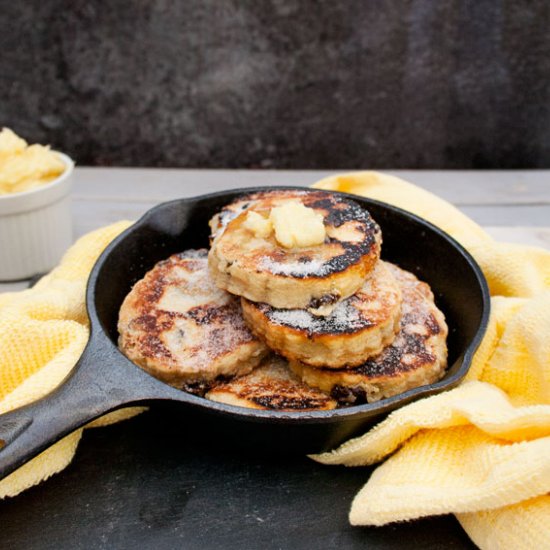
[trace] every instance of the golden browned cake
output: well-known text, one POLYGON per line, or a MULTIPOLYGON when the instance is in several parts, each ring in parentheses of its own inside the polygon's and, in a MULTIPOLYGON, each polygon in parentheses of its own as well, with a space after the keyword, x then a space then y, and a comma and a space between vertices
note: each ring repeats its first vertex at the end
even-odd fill
POLYGON ((370 357, 378 354, 388 345, 392 343, 400 327, 401 307, 401 288, 391 271, 383 261, 379 261, 359 291, 353 295, 338 303, 332 312, 326 316, 317 316, 303 309, 278 309, 264 303, 254 303, 242 297, 243 316, 250 329, 273 350, 291 360, 297 360, 312 366, 323 366, 329 368, 360 365, 370 357))
MULTIPOLYGON (((307 309, 318 314, 328 314, 338 301, 352 295, 360 289, 379 258, 381 243, 381 230, 366 210, 353 201, 330 193, 307 190, 275 190, 247 195, 227 206, 211 220, 213 240, 209 256, 209 263, 212 277, 219 287, 256 302, 264 302, 278 308, 294 308, 307 309), (269 223, 274 211, 291 204, 307 208, 306 213, 317 216, 325 235, 319 244, 302 246, 282 245, 277 232, 250 230, 250 216, 255 216, 259 228, 269 223)), ((296 222, 289 218, 289 224, 296 222)))
POLYGON ((249 374, 235 378, 230 381, 217 384, 205 395, 207 399, 231 405, 250 408, 283 411, 293 411, 300 412, 316 410, 328 410, 336 407, 337 402, 324 392, 310 387, 303 383, 288 367, 287 361, 275 355, 270 355, 263 360, 261 365, 249 374))
POLYGON ((443 376, 447 361, 446 339, 448 331, 443 314, 435 305, 433 295, 428 285, 418 280, 414 275, 391 264, 387 264, 402 288, 402 313, 399 332, 392 344, 384 349, 379 355, 358 366, 335 369, 312 367, 296 361, 290 363, 291 368, 306 383, 329 393, 341 403, 372 402, 404 392, 411 388, 435 382, 443 376))
POLYGON ((118 325, 120 350, 130 359, 154 376, 170 384, 190 391, 199 390, 218 377, 238 375, 250 372, 267 352, 266 346, 249 331, 243 320, 239 299, 218 288, 210 278, 208 267, 207 250, 203 249, 176 254, 159 263, 136 283, 125 299, 120 310, 118 325))

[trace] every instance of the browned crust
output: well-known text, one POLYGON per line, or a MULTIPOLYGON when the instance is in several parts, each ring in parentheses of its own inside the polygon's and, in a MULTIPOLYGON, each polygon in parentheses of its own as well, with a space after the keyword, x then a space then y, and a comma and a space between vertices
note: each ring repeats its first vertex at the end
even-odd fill
POLYGON ((347 366, 337 369, 310 367, 300 362, 292 361, 290 365, 293 371, 299 375, 307 383, 328 392, 341 401, 352 402, 363 399, 371 401, 397 394, 417 386, 434 382, 443 375, 446 365, 447 354, 446 341, 448 330, 443 314, 434 304, 433 295, 428 285, 420 281, 412 274, 390 264, 390 268, 401 285, 403 296, 402 314, 399 333, 392 344, 386 348, 377 356, 370 359, 358 366, 347 366))
POLYGON ((278 307, 304 307, 313 309, 351 295, 360 287, 380 256, 381 240, 381 230, 367 212, 353 201, 331 194, 311 190, 295 191, 277 190, 249 195, 239 199, 237 207, 234 202, 211 221, 215 236, 209 256, 209 262, 213 278, 220 287, 254 301, 263 301, 278 307), (282 201, 295 199, 320 213, 323 217, 328 236, 322 245, 289 250, 279 245, 273 235, 262 240, 257 240, 247 249, 252 234, 243 227, 247 209, 266 215, 271 209, 282 201))
POLYGON ((209 276, 207 265, 207 250, 200 250, 174 255, 158 264, 136 283, 122 304, 119 315, 119 347, 128 358, 155 376, 170 384, 179 386, 213 380, 219 376, 225 376, 249 372, 267 351, 264 345, 253 336, 244 323, 238 299, 216 288, 209 276))
POLYGON ((300 412, 316 410, 328 410, 336 407, 336 401, 328 395, 301 382, 299 378, 290 371, 286 362, 277 356, 271 355, 266 358, 259 367, 249 374, 215 386, 207 393, 206 397, 212 400, 238 406, 242 406, 250 408, 277 411, 300 412))
POLYGON ((392 343, 400 327, 401 307, 401 292, 398 284, 384 262, 380 261, 369 278, 358 292, 340 303, 336 307, 329 315, 322 317, 314 315, 304 310, 283 310, 274 308, 264 303, 256 303, 242 298, 243 317, 249 328, 273 350, 290 360, 298 360, 312 366, 322 366, 328 368, 339 368, 345 365, 360 365, 370 357, 378 354, 387 346, 392 343))

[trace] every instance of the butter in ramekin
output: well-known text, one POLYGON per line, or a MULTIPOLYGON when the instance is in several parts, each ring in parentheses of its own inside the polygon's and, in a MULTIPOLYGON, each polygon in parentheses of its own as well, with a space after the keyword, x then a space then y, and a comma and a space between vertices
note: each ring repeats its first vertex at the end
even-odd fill
POLYGON ((66 168, 60 157, 47 146, 36 144, 29 146, 27 142, 18 136, 11 130, 4 127, 0 133, 0 196, 28 191, 49 183, 62 174, 66 168))

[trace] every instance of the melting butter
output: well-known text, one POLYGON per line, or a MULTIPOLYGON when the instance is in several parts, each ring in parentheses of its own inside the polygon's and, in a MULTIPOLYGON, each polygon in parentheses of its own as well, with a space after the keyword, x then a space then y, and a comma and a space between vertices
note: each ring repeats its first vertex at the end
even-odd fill
POLYGON ((322 215, 313 209, 309 208, 298 202, 288 202, 288 203, 275 207, 271 210, 270 217, 277 242, 286 248, 303 247, 319 245, 323 243, 325 239, 326 233, 322 215))
POLYGON ((246 229, 250 231, 258 238, 267 238, 273 231, 273 227, 272 222, 269 218, 265 218, 261 215, 253 211, 249 211, 243 224, 246 229))

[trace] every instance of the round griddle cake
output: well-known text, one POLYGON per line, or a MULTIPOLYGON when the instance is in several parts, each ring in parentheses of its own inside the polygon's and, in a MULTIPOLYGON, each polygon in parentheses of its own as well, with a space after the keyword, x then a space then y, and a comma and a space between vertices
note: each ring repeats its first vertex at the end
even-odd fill
POLYGON ((283 411, 298 411, 327 410, 336 408, 337 402, 327 394, 306 385, 289 369, 287 361, 275 355, 270 355, 264 359, 259 367, 249 374, 235 378, 228 382, 217 384, 205 395, 207 399, 236 406, 259 409, 283 411))
POLYGON ((387 347, 377 356, 358 366, 335 369, 312 367, 296 361, 290 363, 291 368, 306 383, 329 393, 342 403, 372 402, 401 393, 411 388, 435 382, 442 377, 447 363, 446 338, 448 331, 443 314, 435 305, 433 295, 428 285, 420 281, 412 274, 403 270, 392 264, 386 263, 401 287, 402 295, 402 313, 399 332, 391 345, 387 347))
POLYGON ((264 302, 278 308, 300 308, 325 314, 340 300, 353 294, 359 289, 379 258, 381 245, 381 230, 367 212, 353 201, 319 191, 303 190, 275 190, 247 195, 227 206, 211 220, 213 240, 209 256, 209 263, 212 277, 219 287, 256 302, 264 302), (272 208, 290 202, 298 202, 322 215, 327 236, 321 245, 287 249, 280 245, 272 234, 267 237, 256 237, 245 225, 246 216, 250 210, 267 219, 272 208))
POLYGON ((369 358, 380 353, 386 346, 392 343, 400 327, 401 307, 401 288, 385 262, 379 261, 359 291, 337 304, 333 311, 327 316, 316 316, 304 309, 278 309, 264 303, 254 303, 242 297, 243 316, 249 328, 273 350, 290 360, 297 360, 312 366, 320 366, 331 368, 360 365, 369 358))
POLYGON ((233 376, 250 372, 267 352, 266 346, 249 331, 243 320, 239 299, 216 287, 209 275, 207 256, 207 250, 201 248, 174 255, 160 262, 135 285, 125 299, 120 310, 118 326, 119 336, 119 347, 126 356, 154 376, 172 385, 190 390, 204 385, 220 376, 233 376))

